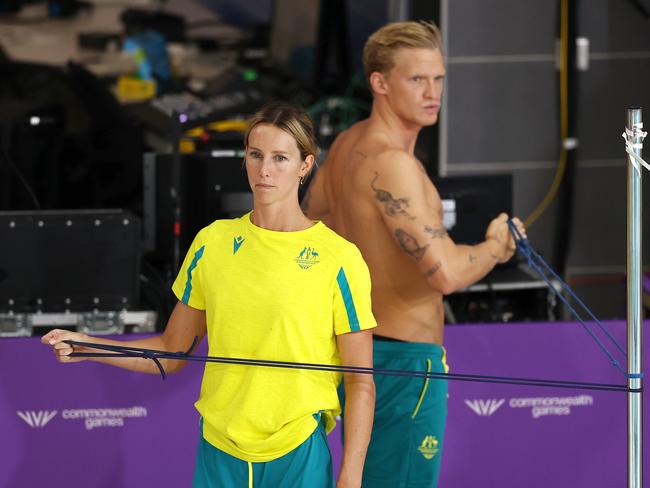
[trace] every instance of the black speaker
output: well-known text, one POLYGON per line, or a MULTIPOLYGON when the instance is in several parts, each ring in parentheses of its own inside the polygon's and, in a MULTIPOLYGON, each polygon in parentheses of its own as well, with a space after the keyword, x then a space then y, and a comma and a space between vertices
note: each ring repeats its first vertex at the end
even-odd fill
POLYGON ((0 241, 0 313, 11 311, 17 313, 80 311, 112 311, 136 308, 138 304, 140 264, 140 218, 121 210, 75 210, 71 211, 28 211, 0 212, 0 226, 2 237, 0 241))

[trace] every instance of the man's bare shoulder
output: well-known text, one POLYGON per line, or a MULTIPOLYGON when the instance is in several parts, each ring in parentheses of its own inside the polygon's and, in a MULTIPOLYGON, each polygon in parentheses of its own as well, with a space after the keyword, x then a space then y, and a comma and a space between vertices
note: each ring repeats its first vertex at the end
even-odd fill
POLYGON ((340 153, 345 153, 345 157, 349 160, 355 160, 360 169, 367 166, 381 166, 393 164, 395 162, 408 164, 416 162, 415 158, 402 149, 396 146, 386 132, 374 129, 371 125, 364 121, 353 126, 341 134, 337 140, 337 145, 332 149, 341 149, 340 153))
POLYGON ((386 146, 367 155, 359 166, 355 176, 358 183, 365 184, 378 178, 391 181, 405 180, 411 183, 421 180, 423 173, 421 170, 421 165, 417 159, 406 151, 402 149, 390 146, 386 146))
POLYGON ((407 170, 415 170, 419 168, 419 163, 417 159, 406 151, 400 148, 392 147, 387 147, 378 152, 369 159, 369 163, 372 163, 377 170, 401 172, 407 170))
POLYGON ((344 175, 356 191, 373 195, 371 182, 375 181, 378 174, 391 180, 405 178, 407 184, 417 182, 426 173, 417 159, 406 151, 395 144, 387 132, 377 128, 367 119, 354 125, 339 135, 331 147, 327 160, 328 171, 332 174, 344 175))

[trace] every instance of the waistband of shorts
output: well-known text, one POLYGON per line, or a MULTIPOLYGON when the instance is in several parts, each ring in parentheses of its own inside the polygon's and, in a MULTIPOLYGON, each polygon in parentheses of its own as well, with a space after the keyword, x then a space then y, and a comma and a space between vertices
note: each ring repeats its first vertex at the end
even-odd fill
POLYGON ((391 355, 402 356, 408 355, 414 357, 432 357, 442 359, 445 354, 445 349, 442 345, 431 343, 392 341, 373 340, 373 353, 387 356, 391 355))

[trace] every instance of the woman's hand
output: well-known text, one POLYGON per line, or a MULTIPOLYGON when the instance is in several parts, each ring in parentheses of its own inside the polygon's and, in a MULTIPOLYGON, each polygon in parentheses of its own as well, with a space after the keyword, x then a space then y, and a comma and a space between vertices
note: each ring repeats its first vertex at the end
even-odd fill
POLYGON ((82 361, 87 358, 79 357, 70 357, 71 352, 88 352, 89 349, 82 347, 69 345, 63 341, 72 340, 82 342, 93 342, 92 338, 86 334, 59 329, 55 329, 45 334, 41 339, 41 343, 51 346, 57 360, 62 363, 72 363, 82 361))

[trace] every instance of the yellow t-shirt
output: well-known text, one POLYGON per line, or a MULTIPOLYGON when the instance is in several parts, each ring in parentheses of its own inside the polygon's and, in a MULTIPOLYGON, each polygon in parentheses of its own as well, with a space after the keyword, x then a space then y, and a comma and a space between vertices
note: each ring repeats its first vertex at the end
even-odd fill
MULTIPOLYGON (((209 355, 215 356, 340 365, 335 336, 376 327, 370 303, 370 275, 358 249, 320 222, 305 230, 293 232, 277 232, 254 226, 248 214, 238 219, 216 221, 199 232, 193 242, 173 287, 173 291, 180 301, 196 309, 206 310, 209 355)), ((314 414, 322 411, 328 431, 333 429, 340 407, 336 389, 341 379, 341 373, 240 365, 206 363, 200 394, 196 407, 204 419, 204 437, 213 446, 235 457, 252 462, 266 462, 285 455, 309 437, 317 425, 314 414)))

